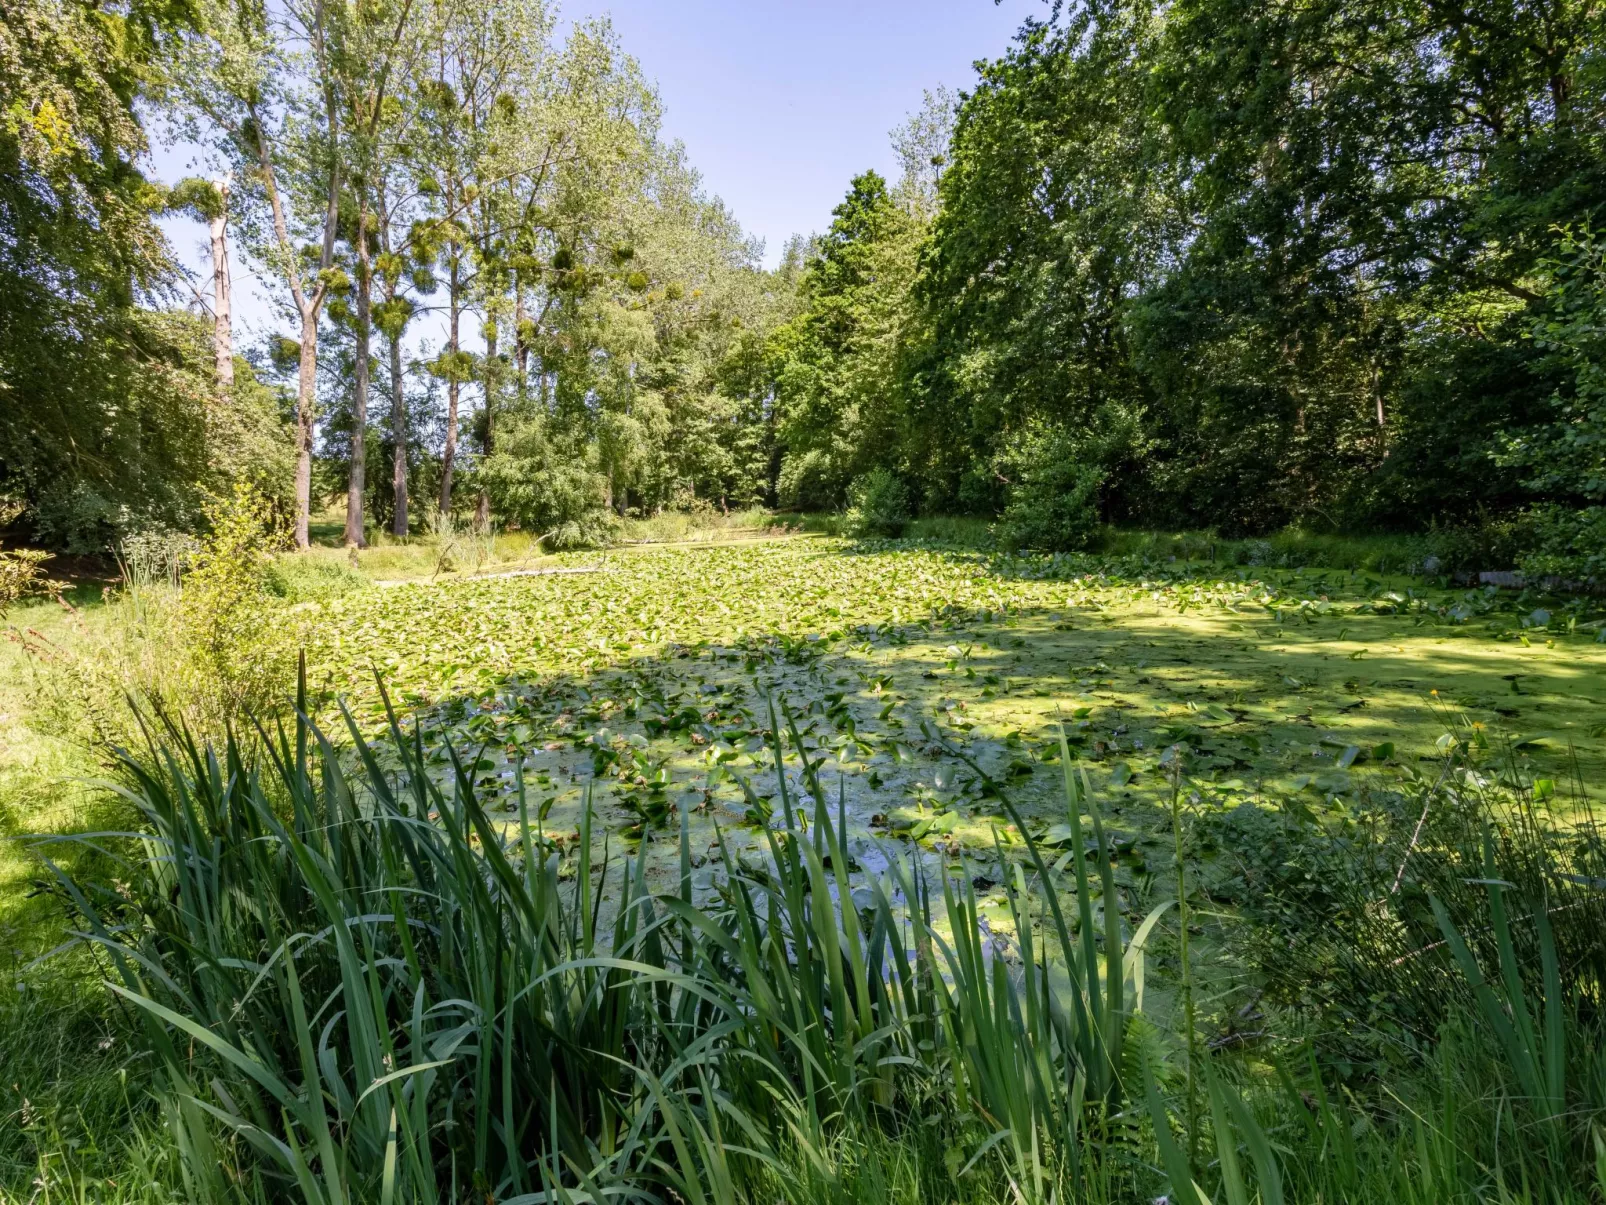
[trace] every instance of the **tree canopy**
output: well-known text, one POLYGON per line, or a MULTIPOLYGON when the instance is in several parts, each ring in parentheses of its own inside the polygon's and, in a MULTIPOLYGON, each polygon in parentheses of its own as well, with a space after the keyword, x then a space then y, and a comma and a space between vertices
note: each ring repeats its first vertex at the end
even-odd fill
POLYGON ((705 504, 837 508, 870 490, 922 510, 997 515, 1010 539, 1076 545, 1104 522, 1213 527, 1234 535, 1298 523, 1354 528, 1521 521, 1552 546, 1592 527, 1602 498, 1601 247, 1606 79, 1595 0, 1537 4, 1104 0, 1055 4, 960 94, 936 88, 891 139, 902 177, 854 176, 826 231, 791 241, 775 269, 662 131, 659 97, 606 21, 560 29, 545 0, 392 0, 360 7, 6 0, 0 167, 0 489, 20 499, 40 540, 89 548, 146 524, 192 522, 221 481, 251 475, 306 536, 309 511, 345 492, 346 540, 361 544, 378 522, 404 535, 436 511, 601 539, 612 515, 705 504), (162 316, 184 293, 152 216, 174 206, 200 213, 274 281, 286 328, 232 378, 224 292, 213 304, 214 370, 193 326, 162 316), (156 186, 138 169, 151 113, 212 156, 219 181, 156 186))

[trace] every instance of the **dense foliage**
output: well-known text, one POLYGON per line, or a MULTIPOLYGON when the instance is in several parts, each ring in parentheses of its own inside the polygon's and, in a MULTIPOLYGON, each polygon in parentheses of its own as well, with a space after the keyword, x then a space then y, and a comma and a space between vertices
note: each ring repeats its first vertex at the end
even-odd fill
POLYGON ((1006 544, 1077 548, 1108 522, 1262 533, 1293 524, 1333 529, 1481 528, 1482 559, 1564 577, 1597 577, 1606 554, 1601 394, 1606 98, 1599 6, 1576 0, 1535 7, 1244 6, 1233 0, 1056 4, 959 97, 939 89, 893 137, 903 176, 858 175, 824 234, 792 240, 775 271, 660 131, 658 97, 605 22, 559 30, 542 0, 327 6, 138 5, 125 9, 14 2, 8 16, 1 385, 14 400, 0 426, 0 473, 42 542, 85 549, 154 525, 194 525, 205 497, 244 477, 293 516, 303 544, 313 503, 346 494, 346 542, 425 529, 431 511, 594 543, 619 515, 710 505, 846 508, 872 471, 895 475, 914 510, 998 516, 1006 544), (230 376, 226 292, 214 299, 216 383, 197 336, 148 311, 173 275, 150 215, 164 206, 208 219, 227 279, 227 231, 277 286, 291 329, 230 376), (209 150, 220 177, 163 190, 137 171, 148 111, 209 150), (222 408, 260 438, 220 442, 205 416, 222 408))
POLYGON ((136 162, 147 144, 135 109, 148 75, 195 13, 186 3, 8 3, 0 9, 0 497, 27 503, 26 519, 43 542, 75 551, 94 551, 134 525, 190 526, 199 520, 202 497, 236 479, 272 478, 282 457, 276 398, 247 377, 225 398, 216 397, 204 346, 185 316, 151 312, 138 302, 162 297, 171 269, 153 215, 167 203, 162 189, 146 180, 136 162))
MULTIPOLYGON (((929 510, 1020 511, 1050 471, 1069 501, 1097 477, 1102 518, 1257 533, 1291 523, 1421 528, 1544 503, 1570 512, 1599 498, 1602 274, 1598 237, 1606 100, 1597 5, 1381 9, 1362 0, 1299 7, 1196 0, 1167 5, 1121 2, 1057 6, 964 97, 915 274, 909 233, 868 179, 857 179, 803 280, 807 311, 776 346, 790 474, 842 494, 849 476, 877 463, 904 473, 929 510), (1029 446, 1047 438, 1078 465, 1018 473, 1029 446)), ((1088 528, 1070 521, 1061 534, 1035 533, 1044 547, 1077 540, 1088 528)))

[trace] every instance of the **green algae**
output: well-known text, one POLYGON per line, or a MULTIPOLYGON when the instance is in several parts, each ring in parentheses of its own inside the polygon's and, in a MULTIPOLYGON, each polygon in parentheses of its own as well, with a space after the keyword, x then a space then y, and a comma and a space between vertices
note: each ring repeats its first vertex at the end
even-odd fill
POLYGON ((596 574, 404 587, 329 603, 328 644, 311 652, 314 677, 376 724, 380 700, 365 669, 376 668, 407 713, 424 717, 443 772, 453 751, 514 818, 520 776, 529 812, 554 843, 573 842, 588 794, 604 841, 647 844, 653 876, 670 874, 684 811, 702 891, 717 884, 716 828, 741 856, 761 857, 762 827, 781 824, 774 746, 780 728, 791 799, 804 800, 814 786, 845 814, 853 856, 871 870, 899 849, 934 866, 964 856, 981 882, 1000 882, 1021 841, 998 796, 1007 794, 1036 838, 1052 845, 1066 841, 1058 747, 1061 730, 1115 832, 1120 886, 1146 899, 1165 866, 1170 778, 1161 760, 1180 755, 1194 813, 1253 806, 1342 825, 1377 795, 1403 791, 1455 752, 1496 781, 1548 797, 1559 810, 1600 780, 1606 649, 1579 614, 1536 612, 1493 591, 1444 591, 1350 575, 1101 563, 1078 558, 996 558, 933 548, 816 541, 577 558, 596 574))

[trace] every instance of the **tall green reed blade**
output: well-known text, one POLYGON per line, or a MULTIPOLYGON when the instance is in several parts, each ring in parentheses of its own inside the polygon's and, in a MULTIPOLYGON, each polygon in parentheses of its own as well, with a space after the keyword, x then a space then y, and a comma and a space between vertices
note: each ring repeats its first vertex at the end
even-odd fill
POLYGON ((1093 1098, 1103 1100, 1111 1112, 1118 1108, 1122 1093, 1120 1059, 1126 1024, 1124 945, 1108 839, 1094 810, 1095 856, 1104 903, 1106 937, 1101 959, 1092 918, 1091 885, 1080 836, 1085 783, 1074 774, 1067 741, 1061 731, 1061 756, 1064 772, 1067 815, 1071 823, 1073 882, 1078 906, 1080 940, 1074 939, 1055 890, 1053 877, 1023 817, 1005 789, 970 756, 926 724, 926 734, 973 771, 1019 831, 1047 903, 1056 942, 1070 978, 1070 1017, 1061 1023, 1066 1043, 1075 1051, 1093 1098))
POLYGON ((1209 1205, 1196 1186, 1188 1157, 1174 1136, 1165 1105, 1160 1096, 1146 1049, 1141 1057, 1145 1102, 1152 1125, 1163 1168, 1171 1186, 1170 1200, 1176 1205, 1209 1205))
POLYGON ((1212 1122, 1224 1192, 1230 1205, 1283 1205, 1282 1177, 1270 1138, 1246 1103, 1222 1078, 1218 1070, 1207 1061, 1202 1068, 1211 1107, 1212 1122), (1251 1197, 1239 1167, 1236 1141, 1241 1135, 1255 1169, 1255 1196, 1251 1197))
POLYGON ((1484 870, 1492 927, 1495 933, 1503 992, 1498 992, 1487 977, 1442 902, 1435 896, 1428 901, 1453 957, 1474 994, 1484 1018, 1503 1049, 1509 1067, 1530 1108, 1556 1141, 1566 1112, 1566 1036, 1559 966, 1550 920, 1543 904, 1535 906, 1533 916, 1540 953, 1543 1000, 1537 1024, 1523 980, 1505 905, 1505 883, 1497 873, 1492 836, 1484 830, 1484 870))

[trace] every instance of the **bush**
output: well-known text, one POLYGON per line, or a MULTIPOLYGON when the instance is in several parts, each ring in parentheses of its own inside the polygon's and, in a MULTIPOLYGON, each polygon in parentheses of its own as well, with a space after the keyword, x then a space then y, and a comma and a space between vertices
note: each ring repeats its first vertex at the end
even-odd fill
POLYGON ((602 508, 561 523, 542 535, 542 542, 550 551, 561 551, 604 548, 614 543, 617 533, 617 520, 612 514, 602 508))
POLYGON ((69 320, 35 330, 33 363, 6 362, 0 372, 12 387, 0 417, 0 462, 7 487, 21 490, 35 541, 72 554, 99 554, 113 548, 132 531, 156 525, 182 529, 199 527, 208 494, 224 494, 239 480, 282 507, 290 504, 295 458, 278 391, 257 380, 251 366, 237 357, 234 392, 219 398, 214 382, 210 323, 188 313, 134 309, 103 316, 82 309, 69 320))
POLYGON ((49 553, 32 550, 20 550, 12 552, 0 551, 0 616, 16 603, 26 597, 58 593, 64 588, 62 583, 52 581, 46 577, 43 567, 44 562, 52 558, 49 553))
POLYGON ((529 422, 509 433, 498 452, 483 461, 477 474, 497 513, 537 536, 551 549, 605 546, 613 541, 617 522, 605 504, 606 477, 596 469, 594 449, 568 446, 564 441, 549 439, 540 422, 529 422))
POLYGON ((120 544, 120 556, 129 584, 140 586, 162 583, 178 586, 181 574, 201 547, 195 537, 186 532, 170 529, 160 525, 154 525, 124 536, 120 544))
POLYGON ((910 520, 908 491, 899 478, 885 468, 877 468, 857 479, 849 491, 850 506, 846 516, 846 532, 857 537, 872 536, 897 537, 903 533, 910 520))
POLYGON ((1557 506, 1535 508, 1528 516, 1529 535, 1528 548, 1517 556, 1518 567, 1530 578, 1559 578, 1565 581, 1595 585, 1606 579, 1606 507, 1596 506, 1575 510, 1557 506))
MULTIPOLYGON (((65 587, 60 583, 52 581, 45 575, 43 567, 45 561, 51 559, 49 553, 25 549, 12 552, 0 551, 0 617, 15 603, 26 597, 58 593, 65 587)), ((0 498, 0 529, 16 519, 22 511, 22 504, 0 498)))
POLYGON ((1424 539, 1427 556, 1424 560, 1427 572, 1456 575, 1516 569, 1524 555, 1534 547, 1536 536, 1533 515, 1512 515, 1494 516, 1485 514, 1468 524, 1431 530, 1424 539))
POLYGON ((1005 547, 1038 549, 1059 552, 1085 549, 1092 540, 1099 526, 1098 501, 1105 474, 1102 465, 1082 459, 1079 441, 1060 429, 1044 429, 1029 434, 1012 463, 1014 481, 1000 523, 1000 538, 1005 547))
POLYGON ((264 500, 248 486, 237 485, 231 497, 208 505, 209 530, 184 577, 179 609, 182 636, 191 661, 190 703, 201 708, 208 719, 228 721, 243 715, 258 714, 282 701, 289 686, 297 642, 294 633, 271 614, 276 604, 270 588, 273 550, 281 543, 264 500))
POLYGON ((787 456, 783 461, 777 485, 778 499, 781 507, 791 510, 825 510, 838 506, 844 496, 846 483, 837 461, 824 451, 814 449, 797 456, 787 456))

